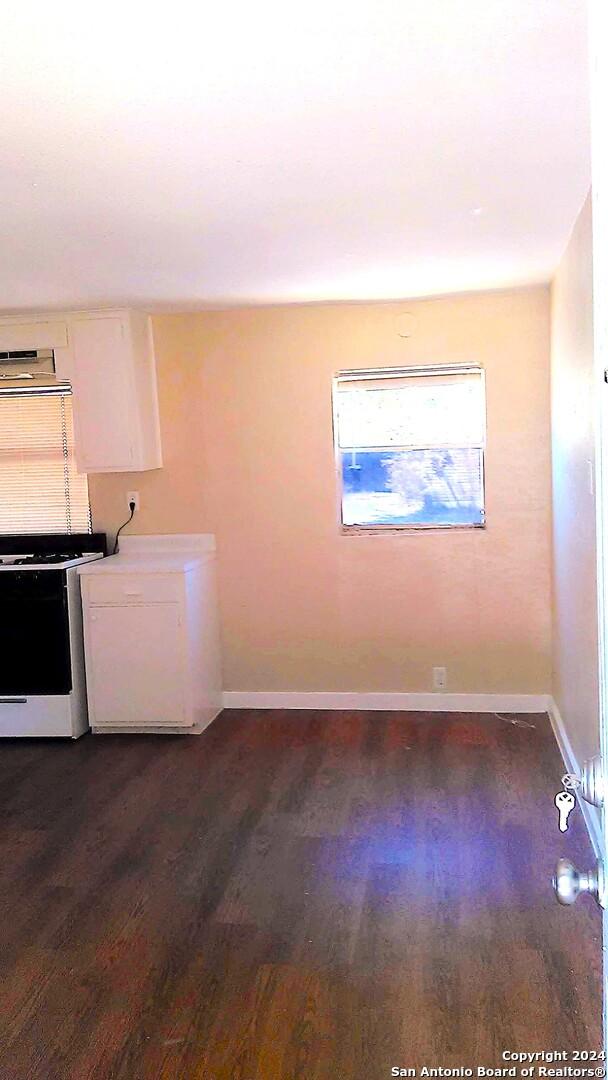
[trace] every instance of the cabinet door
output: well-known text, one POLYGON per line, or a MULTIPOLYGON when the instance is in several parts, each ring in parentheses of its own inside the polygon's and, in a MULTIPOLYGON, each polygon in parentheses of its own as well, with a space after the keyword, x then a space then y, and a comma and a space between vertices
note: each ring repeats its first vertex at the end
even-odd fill
POLYGON ((0 351, 43 349, 58 349, 65 348, 67 344, 67 325, 65 319, 60 319, 39 320, 32 322, 17 323, 13 322, 5 323, 0 320, 0 351))
POLYGON ((131 470, 134 460, 135 423, 132 382, 130 340, 124 320, 118 317, 90 317, 74 320, 70 327, 73 361, 75 434, 77 465, 81 472, 131 470))
POLYGON ((95 727, 122 725, 137 727, 187 726, 192 724, 185 707, 186 685, 185 653, 179 605, 170 603, 89 608, 86 620, 86 645, 87 675, 91 725, 95 727))

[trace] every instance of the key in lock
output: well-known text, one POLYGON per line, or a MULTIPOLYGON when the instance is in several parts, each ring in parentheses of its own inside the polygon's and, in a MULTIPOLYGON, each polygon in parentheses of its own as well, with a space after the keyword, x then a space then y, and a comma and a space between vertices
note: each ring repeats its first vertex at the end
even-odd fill
POLYGON ((555 805, 558 811, 558 823, 560 832, 566 832, 568 828, 568 822, 570 814, 576 804, 576 799, 573 793, 569 791, 564 790, 557 793, 554 800, 555 805))

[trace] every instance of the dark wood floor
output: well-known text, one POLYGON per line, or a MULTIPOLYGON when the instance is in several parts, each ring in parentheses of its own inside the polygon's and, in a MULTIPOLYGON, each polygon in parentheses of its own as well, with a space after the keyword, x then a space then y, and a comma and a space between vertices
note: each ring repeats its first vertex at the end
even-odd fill
POLYGON ((6 741, 0 745, 1 935, 0 1077, 4 1080, 207 1078, 211 1080, 373 1080, 390 1076, 392 1066, 500 1065, 502 1050, 587 1049, 600 1047, 600 916, 591 899, 583 896, 573 909, 559 909, 550 890, 550 875, 560 853, 589 865, 593 860, 577 808, 567 837, 558 834, 551 803, 562 768, 546 717, 522 717, 525 727, 491 716, 226 711, 202 737, 85 737, 77 743, 6 741))

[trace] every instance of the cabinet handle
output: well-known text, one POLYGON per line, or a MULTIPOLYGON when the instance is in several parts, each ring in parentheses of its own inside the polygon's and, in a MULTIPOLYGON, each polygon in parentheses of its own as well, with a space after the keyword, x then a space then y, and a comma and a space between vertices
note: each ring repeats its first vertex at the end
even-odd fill
POLYGON ((132 589, 124 588, 123 591, 124 595, 131 596, 139 596, 143 595, 143 590, 132 589))
POLYGON ((28 699, 26 697, 16 698, 6 698, 2 697, 0 700, 0 704, 26 704, 28 699))

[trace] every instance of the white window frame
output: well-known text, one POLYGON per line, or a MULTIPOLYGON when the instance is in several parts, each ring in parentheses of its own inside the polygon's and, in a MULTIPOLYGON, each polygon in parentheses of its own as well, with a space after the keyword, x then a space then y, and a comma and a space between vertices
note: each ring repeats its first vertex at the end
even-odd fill
POLYGON ((487 431, 487 403, 485 369, 481 364, 469 363, 456 365, 441 364, 353 369, 345 369, 335 372, 332 379, 332 420, 336 485, 336 503, 338 527, 341 535, 372 535, 395 534, 405 535, 430 531, 459 531, 482 530, 486 529, 486 471, 485 462, 487 431), (441 524, 436 523, 384 524, 345 524, 342 517, 343 505, 343 483, 341 449, 339 444, 338 403, 337 394, 340 382, 347 379, 355 381, 388 378, 430 377, 434 375, 465 374, 469 372, 474 373, 481 378, 483 409, 484 444, 481 450, 481 483, 483 499, 483 520, 478 523, 467 523, 441 524))

